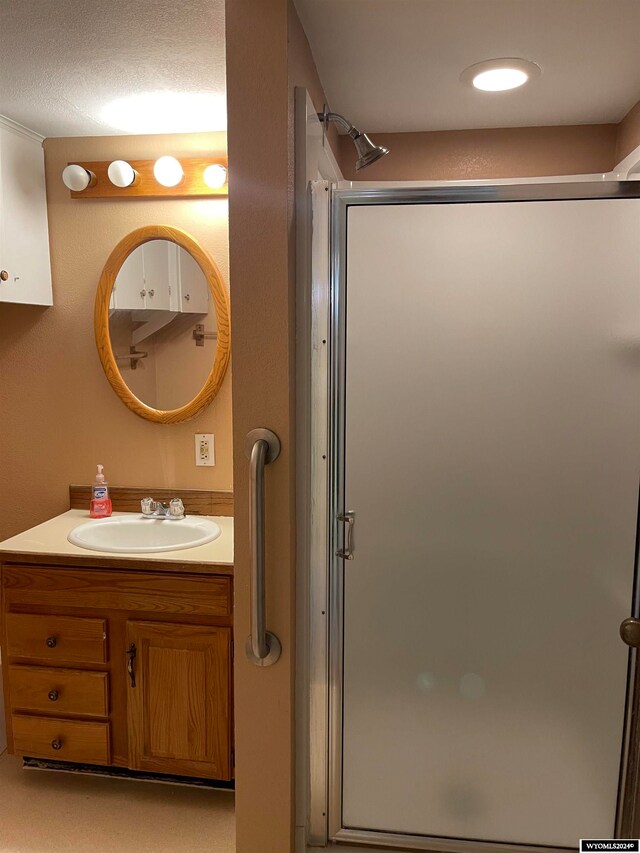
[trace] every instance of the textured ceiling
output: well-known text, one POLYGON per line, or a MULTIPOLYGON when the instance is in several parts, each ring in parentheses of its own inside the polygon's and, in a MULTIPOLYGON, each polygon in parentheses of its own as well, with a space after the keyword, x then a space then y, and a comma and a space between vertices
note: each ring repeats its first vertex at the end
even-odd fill
POLYGON ((224 0, 48 0, 0 0, 0 113, 46 136, 104 135, 122 132, 101 119, 101 112, 113 99, 161 91, 181 94, 208 93, 212 102, 220 105, 195 126, 175 129, 224 130, 225 111, 224 0))
POLYGON ((410 131, 497 127, 618 122, 640 97, 640 0, 294 0, 309 39, 330 106, 367 131, 410 131), (503 93, 481 93, 458 82, 464 68, 486 59, 509 56, 530 59, 542 66, 542 75, 521 89, 503 93))

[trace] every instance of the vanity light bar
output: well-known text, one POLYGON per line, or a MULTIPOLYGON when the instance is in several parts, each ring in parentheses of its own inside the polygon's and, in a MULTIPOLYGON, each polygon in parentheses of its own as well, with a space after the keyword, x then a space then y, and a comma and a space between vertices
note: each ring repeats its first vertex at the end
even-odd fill
MULTIPOLYGON (((63 173, 64 184, 70 189, 70 196, 75 199, 92 198, 151 198, 226 197, 228 193, 227 167, 227 157, 185 157, 175 158, 166 156, 155 160, 103 161, 78 161, 68 164, 63 173), (67 180, 70 173, 77 175, 90 175, 91 179, 84 189, 76 189, 70 186, 71 181, 67 180), (125 186, 121 186, 127 179, 133 181, 125 186)), ((74 186, 80 185, 75 181, 74 186)))

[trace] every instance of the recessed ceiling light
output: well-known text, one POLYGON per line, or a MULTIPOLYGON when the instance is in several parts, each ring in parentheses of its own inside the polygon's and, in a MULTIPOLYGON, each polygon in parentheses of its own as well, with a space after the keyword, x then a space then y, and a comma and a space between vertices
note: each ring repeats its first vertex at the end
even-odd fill
POLYGON ((473 65, 464 70, 460 77, 460 81, 476 89, 491 92, 508 91, 519 87, 541 74, 541 68, 536 63, 522 59, 510 57, 488 60, 473 65))
POLYGON ((144 93, 116 99, 103 108, 100 117, 104 123, 119 131, 134 134, 185 133, 226 130, 227 122, 225 97, 206 92, 194 93, 184 93, 168 91, 144 93))

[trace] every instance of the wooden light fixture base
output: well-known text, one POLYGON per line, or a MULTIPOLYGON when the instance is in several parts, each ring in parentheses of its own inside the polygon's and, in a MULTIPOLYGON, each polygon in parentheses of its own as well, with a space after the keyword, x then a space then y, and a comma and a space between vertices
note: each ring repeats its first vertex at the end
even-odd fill
POLYGON ((208 198, 228 196, 228 182, 218 189, 211 189, 204 181, 203 173, 207 166, 215 164, 228 168, 227 157, 177 157, 184 171, 184 177, 180 184, 174 187, 165 187, 156 180, 153 171, 156 160, 127 160, 138 175, 133 185, 123 188, 115 186, 108 178, 107 170, 112 161, 73 161, 67 165, 79 165, 95 175, 95 181, 83 191, 70 191, 71 198, 77 199, 172 198, 186 198, 193 197, 208 198))

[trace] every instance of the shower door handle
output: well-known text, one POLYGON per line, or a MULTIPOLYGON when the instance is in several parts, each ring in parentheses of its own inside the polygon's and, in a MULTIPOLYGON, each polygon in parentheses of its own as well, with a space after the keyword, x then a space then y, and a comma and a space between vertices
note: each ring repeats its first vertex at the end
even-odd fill
POLYGON ((630 617, 622 621, 620 628, 620 635, 622 639, 629 647, 640 648, 640 620, 634 617, 630 617))
POLYGON ((250 479, 249 483, 250 503, 249 531, 251 562, 251 633, 246 642, 246 654, 249 660, 257 666, 263 667, 272 665, 279 659, 281 652, 281 644, 277 637, 266 629, 265 604, 265 505, 264 470, 266 465, 276 460, 279 455, 281 446, 278 438, 272 431, 265 429, 255 429, 248 433, 245 443, 245 452, 250 461, 250 479))
POLYGON ((351 511, 338 515, 338 521, 346 523, 346 539, 344 547, 336 552, 336 556, 348 560, 354 560, 353 547, 353 531, 355 520, 355 512, 351 511))

